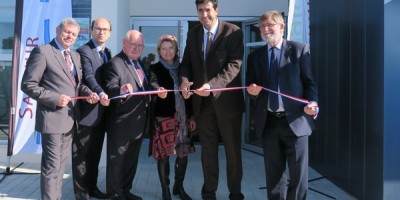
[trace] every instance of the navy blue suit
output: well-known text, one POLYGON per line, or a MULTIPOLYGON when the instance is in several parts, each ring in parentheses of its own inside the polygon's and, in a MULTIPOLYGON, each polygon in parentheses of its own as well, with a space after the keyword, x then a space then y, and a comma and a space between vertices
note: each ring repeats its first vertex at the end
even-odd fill
MULTIPOLYGON (((282 97, 284 111, 284 115, 278 116, 268 111, 268 103, 269 93, 262 89, 258 96, 254 97, 255 101, 254 117, 255 123, 256 133, 262 136, 262 144, 264 151, 265 167, 267 178, 267 183, 268 199, 306 199, 308 184, 308 137, 312 132, 314 128, 314 123, 311 116, 307 115, 303 110, 305 105, 296 101, 282 97), (287 187, 287 179, 285 174, 286 164, 289 168, 290 178, 289 186, 287 187)), ((283 40, 282 45, 278 76, 280 92, 293 96, 313 101, 318 101, 317 92, 317 88, 312 76, 310 60, 309 46, 301 43, 291 41, 283 40)), ((269 70, 268 44, 255 50, 248 56, 247 65, 246 81, 247 85, 255 84, 270 89, 269 70)))
MULTIPOLYGON (((80 108, 81 115, 79 123, 78 133, 73 136, 72 156, 74 191, 77 199, 89 199, 89 194, 97 189, 98 167, 101 157, 102 148, 105 135, 105 107, 99 103, 95 104, 91 104, 81 101, 80 108)), ((101 86, 102 84, 102 69, 105 65, 102 58, 100 58, 98 50, 92 40, 91 40, 77 49, 80 55, 83 71, 83 82, 94 92, 98 94, 104 92, 101 86)), ((105 54, 109 61, 111 58, 111 53, 109 49, 105 47, 105 54)))

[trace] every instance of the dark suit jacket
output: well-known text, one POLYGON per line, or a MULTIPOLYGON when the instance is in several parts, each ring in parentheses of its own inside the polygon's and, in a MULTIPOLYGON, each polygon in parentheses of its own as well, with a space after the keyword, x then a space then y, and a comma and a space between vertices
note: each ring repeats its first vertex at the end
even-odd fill
MULTIPOLYGON (((83 83, 87 85, 90 89, 98 94, 105 91, 101 88, 102 82, 102 74, 101 70, 104 66, 103 61, 99 56, 97 49, 92 40, 90 40, 85 44, 79 47, 77 50, 81 57, 82 66, 83 70, 83 83)), ((106 108, 99 103, 95 104, 90 104, 85 102, 81 102, 80 106, 81 118, 79 124, 87 126, 94 126, 100 121, 106 108)), ((105 53, 109 61, 111 58, 111 53, 110 49, 106 47, 105 49, 105 53)))
MULTIPOLYGON (((213 88, 237 87, 241 86, 241 76, 240 74, 244 49, 243 44, 243 34, 239 27, 229 23, 219 20, 219 26, 207 56, 206 63, 204 63, 203 53, 205 49, 203 42, 204 29, 201 24, 191 29, 188 33, 183 59, 181 63, 179 74, 181 78, 180 82, 193 82, 192 89, 197 89, 207 82, 213 88)), ((218 118, 223 118, 228 119, 242 114, 244 110, 243 91, 238 89, 238 91, 220 92, 216 92, 211 94, 214 108, 218 118)), ((202 97, 194 94, 192 97, 194 115, 197 117, 200 114, 202 97)))
MULTIPOLYGON (((134 139, 140 134, 148 134, 148 122, 149 118, 148 114, 149 110, 146 104, 149 104, 149 95, 143 96, 137 95, 139 96, 129 96, 123 99, 115 99, 111 101, 107 114, 107 121, 106 132, 110 134, 110 136, 117 134, 121 137, 129 139, 134 139)), ((125 84, 130 83, 133 87, 133 91, 141 91, 150 89, 146 80, 141 88, 139 78, 134 70, 134 65, 133 67, 126 54, 122 51, 111 59, 106 65, 103 71, 104 83, 104 90, 110 97, 114 97, 120 95, 120 87, 125 84)))
MULTIPOLYGON (((312 76, 310 58, 309 46, 301 43, 291 41, 283 40, 279 72, 279 82, 280 92, 293 96, 309 100, 310 101, 318 101, 317 88, 312 76)), ((254 83, 265 88, 269 88, 269 71, 268 44, 255 50, 248 56, 247 63, 247 68, 246 79, 247 85, 254 83)), ((303 109, 305 105, 290 99, 282 97, 282 99, 288 122, 292 130, 297 136, 310 135, 315 127, 311 116, 305 114, 303 109)), ((257 135, 261 135, 265 126, 267 114, 268 97, 269 93, 263 89, 256 98, 256 104, 254 116, 257 135)))
POLYGON ((48 44, 40 46, 33 49, 27 62, 23 77, 21 83, 21 90, 37 102, 36 120, 35 129, 38 131, 46 133, 65 133, 71 130, 75 121, 79 119, 79 109, 74 108, 78 100, 73 100, 66 106, 62 108, 57 106, 59 97, 62 94, 70 96, 88 96, 93 92, 88 88, 81 84, 82 72, 80 57, 78 53, 73 50, 69 51, 77 73, 78 84, 75 85, 67 66, 64 57, 58 48, 54 39, 48 44))

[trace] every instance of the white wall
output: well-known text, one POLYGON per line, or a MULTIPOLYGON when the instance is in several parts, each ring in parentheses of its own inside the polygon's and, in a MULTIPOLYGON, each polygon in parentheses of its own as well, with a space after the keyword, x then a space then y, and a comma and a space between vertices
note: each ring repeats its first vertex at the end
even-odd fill
MULTIPOLYGON (((163 16, 173 17, 190 16, 197 16, 195 4, 195 0, 169 0, 165 1, 161 0, 131 0, 131 5, 130 10, 131 16, 138 17, 163 16)), ((258 17, 263 13, 268 10, 278 10, 287 13, 288 9, 288 0, 219 0, 218 5, 219 11, 219 15, 227 17, 258 17)))
MULTIPOLYGON (((194 19, 197 19, 197 14, 195 4, 195 0, 124 0, 92 0, 92 19, 100 17, 105 17, 111 21, 113 28, 111 36, 106 45, 112 50, 112 54, 114 55, 120 52, 122 48, 122 39, 127 31, 132 28, 131 27, 130 17, 186 17, 194 19)), ((287 13, 288 11, 288 1, 282 0, 220 0, 218 5, 220 17, 258 17, 267 10, 278 10, 287 13)))
POLYGON ((110 37, 106 44, 111 50, 113 56, 120 52, 122 49, 122 39, 127 31, 131 29, 130 22, 130 14, 131 0, 96 0, 92 2, 92 19, 95 19, 99 17, 105 17, 111 22, 112 26, 112 32, 110 37))

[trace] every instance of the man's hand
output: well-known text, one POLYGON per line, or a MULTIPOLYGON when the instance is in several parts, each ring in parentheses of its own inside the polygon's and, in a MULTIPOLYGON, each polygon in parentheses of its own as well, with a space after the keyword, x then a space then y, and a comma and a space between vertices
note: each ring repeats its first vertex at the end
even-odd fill
POLYGON ((247 91, 250 95, 257 96, 258 96, 258 95, 262 89, 263 88, 255 84, 251 84, 251 85, 247 87, 247 91))
POLYGON ((108 95, 106 93, 102 92, 99 94, 100 102, 103 106, 109 106, 110 102, 109 98, 108 100, 108 95))
POLYGON ((188 90, 190 90, 190 86, 193 85, 193 82, 183 82, 182 84, 181 82, 180 88, 182 92, 182 96, 186 99, 188 99, 193 93, 188 90))
POLYGON ((60 107, 64 107, 71 101, 71 97, 63 94, 61 94, 58 100, 58 102, 57 106, 60 107))
POLYGON ((194 93, 200 96, 206 97, 210 95, 210 91, 206 91, 204 90, 210 89, 210 85, 207 83, 204 84, 199 88, 194 91, 194 93))
POLYGON ((163 99, 165 99, 167 97, 167 93, 169 93, 164 89, 166 88, 160 87, 159 86, 158 91, 165 91, 161 93, 158 93, 158 96, 163 99))
POLYGON ((122 85, 120 89, 120 94, 131 93, 133 92, 133 86, 129 83, 122 85))
POLYGON ((309 115, 313 116, 319 113, 316 112, 318 112, 317 109, 318 111, 318 106, 317 102, 312 101, 304 107, 304 112, 309 115))
POLYGON ((99 96, 95 93, 91 93, 90 97, 87 99, 86 100, 88 103, 93 104, 97 103, 99 100, 99 96))

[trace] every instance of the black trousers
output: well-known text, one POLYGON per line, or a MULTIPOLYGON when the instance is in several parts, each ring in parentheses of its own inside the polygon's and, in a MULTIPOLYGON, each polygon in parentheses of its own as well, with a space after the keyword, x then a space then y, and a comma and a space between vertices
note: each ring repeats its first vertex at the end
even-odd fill
POLYGON ((91 127, 79 125, 78 133, 74 135, 73 139, 72 150, 72 166, 73 178, 74 190, 76 199, 89 199, 89 193, 97 189, 98 169, 99 161, 100 163, 102 149, 105 135, 105 124, 103 119, 95 126, 91 127))
POLYGON ((202 105, 202 109, 200 115, 197 120, 199 137, 201 146, 201 158, 203 171, 204 181, 202 189, 202 199, 216 199, 216 193, 218 185, 219 171, 218 154, 219 142, 221 137, 225 150, 227 168, 227 184, 230 192, 229 199, 244 199, 243 195, 241 192, 241 184, 243 172, 242 166, 241 147, 241 131, 242 115, 237 116, 229 119, 219 119, 214 110, 212 103, 202 105))
POLYGON ((111 197, 113 199, 124 199, 129 193, 132 187, 134 177, 135 177, 142 140, 142 136, 138 139, 127 139, 123 137, 119 137, 119 134, 107 133, 107 161, 106 182, 107 192, 111 197))
POLYGON ((286 117, 278 118, 272 115, 268 115, 266 125, 262 137, 262 143, 264 154, 264 160, 266 177, 268 200, 279 200, 283 199, 294 200, 306 200, 308 187, 308 136, 303 136, 299 137, 294 134, 287 121, 286 117), (287 165, 290 179, 289 184, 287 184, 288 177, 285 172, 287 165))

